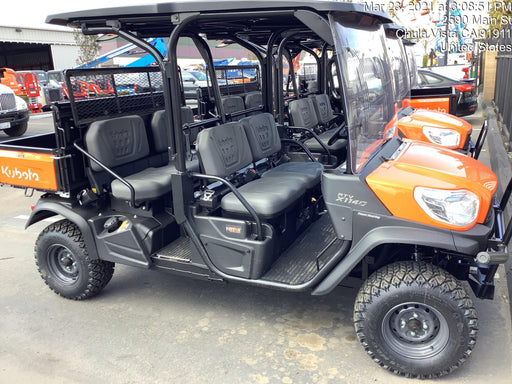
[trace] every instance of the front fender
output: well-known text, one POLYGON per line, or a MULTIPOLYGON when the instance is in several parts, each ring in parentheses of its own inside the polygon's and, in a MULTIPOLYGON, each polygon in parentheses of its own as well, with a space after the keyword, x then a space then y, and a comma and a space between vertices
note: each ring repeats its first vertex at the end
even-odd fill
POLYGON ((74 207, 67 201, 63 199, 50 197, 42 198, 38 201, 25 225, 25 229, 34 224, 49 217, 60 215, 69 220, 78 226, 82 234, 83 239, 87 247, 87 252, 91 259, 99 259, 96 243, 92 231, 88 224, 87 220, 89 216, 85 210, 80 208, 74 207))
POLYGON ((376 227, 364 235, 352 248, 347 255, 326 277, 313 291, 311 295, 325 295, 332 291, 353 269, 370 251, 379 246, 385 244, 413 244, 455 251, 457 251, 454 241, 453 235, 449 232, 400 226, 388 226, 386 227, 376 227))

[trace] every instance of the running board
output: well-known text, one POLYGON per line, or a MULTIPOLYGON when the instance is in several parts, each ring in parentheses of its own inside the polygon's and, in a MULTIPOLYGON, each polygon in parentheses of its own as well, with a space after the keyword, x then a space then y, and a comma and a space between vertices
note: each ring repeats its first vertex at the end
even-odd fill
POLYGON ((279 258, 270 269, 261 279, 264 280, 294 285, 301 285, 313 279, 318 273, 330 260, 336 256, 340 256, 339 252, 344 241, 337 238, 328 215, 324 215, 310 226, 279 258))
POLYGON ((192 262, 192 244, 189 238, 185 237, 181 237, 159 251, 151 257, 151 260, 154 268, 173 273, 206 280, 210 280, 223 281, 223 279, 216 275, 205 266, 192 262))

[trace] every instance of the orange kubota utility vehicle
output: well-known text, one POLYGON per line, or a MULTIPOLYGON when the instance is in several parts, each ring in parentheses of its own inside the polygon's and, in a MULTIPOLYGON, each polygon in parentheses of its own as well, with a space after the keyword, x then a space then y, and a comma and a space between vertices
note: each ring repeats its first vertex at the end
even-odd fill
POLYGON ((487 120, 483 124, 476 144, 471 141, 472 125, 461 118, 455 116, 456 99, 456 91, 451 87, 447 87, 424 89, 416 89, 417 81, 417 69, 412 52, 407 52, 400 36, 403 36, 403 28, 394 24, 386 24, 385 27, 390 65, 393 76, 394 91, 397 105, 397 118, 396 123, 390 125, 386 131, 386 136, 391 137, 395 135, 400 135, 407 138, 438 144, 447 148, 457 150, 472 156, 478 158, 487 134, 487 120))
MULTIPOLYGON (((475 159, 434 144, 408 140, 399 136, 385 137, 385 130, 396 114, 392 76, 389 68, 383 25, 391 21, 387 14, 365 10, 362 5, 340 1, 184 1, 76 12, 49 16, 47 22, 79 28, 86 34, 116 34, 154 55, 158 66, 141 68, 108 68, 65 71, 69 89, 76 78, 101 75, 119 81, 137 79, 139 93, 115 93, 106 97, 76 100, 70 92, 70 101, 54 105, 55 133, 0 143, 1 183, 46 190, 34 208, 26 226, 58 214, 64 218, 41 231, 35 246, 36 265, 45 283, 60 296, 80 301, 98 294, 112 279, 115 263, 170 272, 179 275, 317 295, 327 295, 350 275, 364 281, 354 304, 354 329, 364 349, 380 366, 396 374, 425 378, 446 375, 467 361, 476 342, 478 317, 468 288, 480 299, 493 299, 496 269, 509 258, 507 245, 512 235, 512 225, 504 226, 503 211, 512 190, 511 183, 500 202, 496 195, 498 180, 492 171, 475 159), (292 50, 305 48, 332 53, 321 60, 334 69, 327 80, 338 85, 342 95, 316 94, 320 101, 326 97, 338 110, 348 132, 344 165, 328 168, 315 161, 313 142, 296 141, 294 131, 309 132, 308 128, 290 124, 290 105, 298 95, 286 105, 281 73, 275 70, 284 57, 295 58, 292 50), (204 116, 186 105, 178 63, 178 40, 184 36, 191 39, 201 54, 210 77, 207 102, 214 105, 204 116), (218 85, 211 49, 228 38, 253 53, 260 65, 261 82, 218 85), (147 37, 168 37, 168 50, 165 58, 146 41, 147 37), (303 148, 305 161, 290 156, 287 148, 303 148), (238 103, 244 110, 226 110, 238 103)), ((332 146, 341 139, 339 126, 328 140, 332 146)), ((295 103, 299 112, 307 104, 295 103)))

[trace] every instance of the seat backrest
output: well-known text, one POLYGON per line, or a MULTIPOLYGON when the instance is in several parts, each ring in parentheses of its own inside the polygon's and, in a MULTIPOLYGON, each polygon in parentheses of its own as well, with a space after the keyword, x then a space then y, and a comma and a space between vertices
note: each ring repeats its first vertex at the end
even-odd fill
POLYGON ((310 129, 315 128, 318 124, 318 120, 314 108, 312 99, 307 98, 302 99, 294 100, 289 103, 289 111, 291 118, 293 126, 304 127, 310 129))
MULTIPOLYGON (((97 121, 91 123, 85 135, 85 142, 88 152, 99 160, 106 166, 110 168, 119 166, 145 157, 149 155, 149 147, 146 130, 143 119, 137 115, 127 116, 97 121)), ((98 172, 104 169, 91 160, 90 165, 93 170, 98 172)))
MULTIPOLYGON (((242 97, 240 96, 232 95, 234 96, 227 96, 222 98, 222 103, 225 115, 226 114, 231 114, 235 112, 244 111, 245 109, 245 105, 242 97)), ((242 115, 237 116, 237 118, 241 118, 247 116, 244 114, 240 114, 242 115)))
MULTIPOLYGON (((167 151, 168 145, 168 140, 166 116, 165 110, 159 110, 154 113, 151 122, 151 127, 155 149, 158 153, 167 151)), ((194 122, 194 116, 192 111, 189 106, 181 106, 181 118, 183 124, 190 123, 194 122)), ((191 132, 191 138, 193 134, 194 136, 193 140, 195 140, 197 133, 197 129, 193 132, 191 132)))
POLYGON ((240 122, 232 122, 202 130, 198 135, 197 140, 197 148, 201 161, 205 173, 221 177, 225 177, 247 166, 253 162, 250 146, 242 125, 240 122))
POLYGON ((249 142, 254 162, 267 157, 281 150, 281 143, 278 131, 273 116, 269 113, 260 113, 240 120, 243 126, 249 142))
POLYGON ((318 121, 322 124, 326 124, 333 120, 335 116, 329 98, 327 94, 318 94, 316 95, 311 95, 310 98, 312 99, 314 108, 317 116, 318 121))
MULTIPOLYGON (((250 108, 261 107, 263 106, 262 93, 263 92, 252 92, 245 95, 245 108, 250 109, 250 108)), ((261 112, 252 112, 247 114, 250 115, 248 116, 253 115, 260 113, 261 112)))

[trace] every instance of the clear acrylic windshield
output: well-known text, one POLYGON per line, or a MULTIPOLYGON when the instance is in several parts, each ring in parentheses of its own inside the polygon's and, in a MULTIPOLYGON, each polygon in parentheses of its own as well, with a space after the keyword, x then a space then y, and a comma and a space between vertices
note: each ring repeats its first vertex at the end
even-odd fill
POLYGON ((417 65, 415 57, 414 45, 412 44, 404 44, 404 47, 407 58, 408 66, 410 77, 410 82, 411 88, 416 88, 418 85, 418 74, 417 65))
POLYGON ((329 15, 333 30, 338 61, 341 72, 346 114, 346 121, 349 132, 351 169, 353 173, 357 173, 365 162, 383 141, 385 128, 395 114, 395 103, 384 32, 382 26, 362 26, 358 24, 351 24, 343 22, 342 15, 334 14, 329 15))
POLYGON ((410 80, 406 56, 404 49, 400 40, 398 37, 387 37, 389 57, 390 57, 394 83, 395 99, 398 105, 398 109, 402 107, 402 101, 406 98, 410 98, 410 80))

